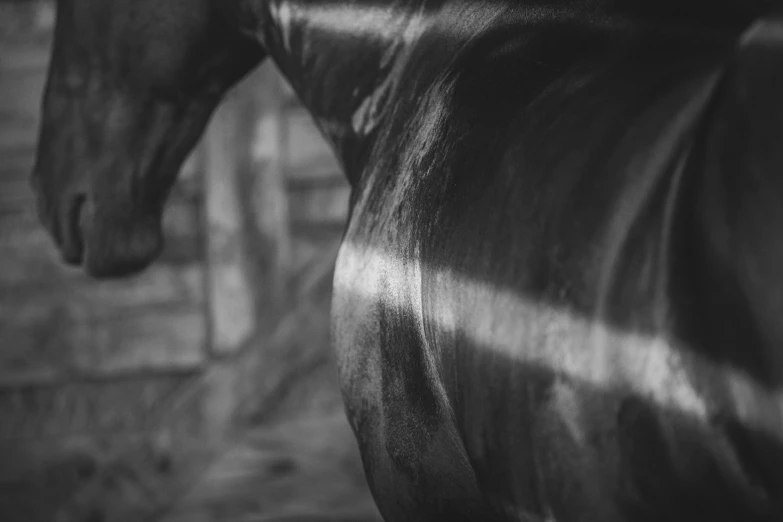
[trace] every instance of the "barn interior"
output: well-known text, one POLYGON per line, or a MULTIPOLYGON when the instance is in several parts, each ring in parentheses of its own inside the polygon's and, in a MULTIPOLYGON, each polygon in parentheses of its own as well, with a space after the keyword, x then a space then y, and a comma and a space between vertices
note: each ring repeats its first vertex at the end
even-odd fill
POLYGON ((115 281, 97 281, 62 263, 49 236, 37 220, 29 180, 38 128, 38 114, 51 43, 55 7, 50 0, 0 1, 0 520, 7 522, 64 522, 135 521, 196 522, 327 521, 380 521, 367 488, 355 442, 344 415, 329 338, 329 307, 333 266, 347 211, 348 187, 329 148, 284 80, 269 62, 248 76, 226 97, 182 171, 165 214, 166 248, 161 258, 143 274, 115 281))

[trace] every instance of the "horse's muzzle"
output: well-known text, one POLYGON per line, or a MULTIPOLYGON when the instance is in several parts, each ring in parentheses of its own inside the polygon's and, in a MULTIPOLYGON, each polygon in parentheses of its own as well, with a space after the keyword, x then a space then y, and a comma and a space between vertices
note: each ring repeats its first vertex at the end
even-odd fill
POLYGON ((163 246, 160 213, 150 212, 140 215, 136 212, 123 212, 122 206, 115 208, 110 206, 98 207, 86 196, 77 194, 64 201, 60 210, 48 222, 49 228, 65 262, 71 265, 80 265, 88 275, 97 278, 118 278, 138 273, 147 267, 159 256, 163 246))
POLYGON ((101 208, 94 205, 88 200, 82 208, 79 220, 83 246, 82 266, 88 275, 98 278, 117 278, 138 273, 150 265, 161 253, 164 241, 161 226, 161 217, 159 212, 137 213, 127 213, 111 208, 101 208))

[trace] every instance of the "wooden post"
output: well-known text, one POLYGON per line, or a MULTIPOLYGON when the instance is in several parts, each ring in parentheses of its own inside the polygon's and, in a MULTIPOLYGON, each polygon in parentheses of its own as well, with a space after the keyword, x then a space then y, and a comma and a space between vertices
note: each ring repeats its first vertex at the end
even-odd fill
POLYGON ((205 376, 205 390, 203 406, 206 436, 212 440, 221 439, 229 429, 236 409, 237 396, 236 369, 230 360, 219 360, 235 354, 252 334, 256 316, 251 281, 246 264, 245 237, 238 186, 239 164, 243 151, 249 144, 237 132, 243 106, 240 93, 235 90, 226 97, 214 115, 203 140, 205 239, 205 271, 209 335, 208 350, 213 359, 205 376))
POLYGON ((238 163, 247 141, 237 134, 237 126, 243 104, 238 92, 232 92, 216 112, 205 136, 205 168, 204 172, 205 190, 207 286, 207 294, 210 302, 211 330, 210 348, 213 355, 219 356, 233 353, 252 332, 255 314, 250 283, 247 273, 243 226, 238 189, 239 177, 238 163))
POLYGON ((242 397, 247 397, 257 386, 258 369, 265 361, 265 338, 288 306, 289 263, 291 250, 283 152, 284 117, 278 72, 268 64, 250 75, 228 97, 214 116, 205 139, 205 166, 207 277, 210 323, 210 354, 222 360, 213 362, 207 380, 208 395, 205 399, 205 412, 213 434, 222 433, 234 417, 242 397), (240 355, 240 348, 250 346, 240 355))
POLYGON ((258 79, 249 98, 252 102, 252 111, 255 116, 246 129, 252 137, 249 150, 246 186, 246 208, 249 212, 249 225, 253 230, 254 240, 253 247, 258 249, 256 258, 259 262, 258 281, 264 287, 259 289, 258 300, 259 312, 267 316, 274 316, 286 299, 287 283, 290 276, 291 242, 289 222, 289 209, 285 167, 285 126, 286 122, 281 89, 281 80, 277 71, 270 63, 259 69, 258 79))

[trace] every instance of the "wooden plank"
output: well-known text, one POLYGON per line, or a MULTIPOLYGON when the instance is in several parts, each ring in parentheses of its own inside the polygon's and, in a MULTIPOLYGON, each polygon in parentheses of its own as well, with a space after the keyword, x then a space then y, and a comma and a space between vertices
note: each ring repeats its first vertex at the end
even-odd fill
POLYGON ((17 213, 33 212, 35 208, 35 198, 29 183, 29 173, 22 174, 22 171, 11 171, 0 168, 0 214, 17 213))
POLYGON ((75 382, 59 386, 25 387, 0 391, 0 442, 23 439, 33 440, 81 434, 96 437, 111 435, 130 437, 161 425, 170 427, 176 433, 198 433, 201 428, 201 415, 198 395, 178 409, 169 411, 171 400, 187 388, 194 377, 187 375, 163 375, 148 377, 140 376, 116 381, 88 382, 75 382))
POLYGON ((2 149, 8 148, 9 149, 17 148, 32 147, 37 139, 38 131, 38 125, 37 120, 27 119, 15 121, 12 125, 4 124, 0 129, 0 144, 2 144, 2 149))
MULTIPOLYGON (((271 89, 258 103, 258 116, 255 122, 252 160, 246 173, 249 190, 251 196, 246 203, 253 217, 254 232, 263 243, 265 265, 264 269, 267 288, 264 299, 268 301, 275 301, 282 297, 291 257, 290 222, 290 208, 286 183, 285 137, 282 133, 285 124, 284 115, 278 106, 279 100, 273 99, 275 91, 271 89)), ((274 77, 267 80, 267 86, 274 85, 274 77)))
POLYGON ((104 315, 111 316, 127 313, 129 310, 160 306, 202 306, 205 302, 203 264, 194 262, 188 265, 176 266, 161 264, 154 265, 137 276, 128 280, 109 280, 99 281, 88 278, 82 278, 67 287, 68 295, 73 296, 104 315))
MULTIPOLYGON (((284 297, 290 254, 287 197, 285 186, 281 106, 278 75, 268 64, 249 76, 223 105, 213 121, 207 137, 205 180, 206 184, 210 295, 212 335, 211 346, 215 355, 235 355, 261 329, 286 307, 284 297)), ((237 391, 253 386, 247 379, 254 379, 243 365, 227 358, 213 364, 207 376, 204 408, 210 439, 219 440, 228 433, 237 405, 237 391)))
POLYGON ((42 290, 34 293, 4 292, 0 300, 0 375, 29 374, 38 376, 77 372, 121 372, 143 368, 188 368, 203 361, 206 333, 206 320, 202 307, 193 305, 132 307, 119 306, 110 299, 108 305, 102 307, 103 301, 92 301, 84 298, 84 292, 77 293, 53 287, 47 292, 42 290))
POLYGON ((211 336, 209 347, 217 355, 233 353, 252 332, 255 316, 251 282, 245 268, 245 260, 243 220, 240 208, 238 173, 238 159, 241 149, 240 142, 247 145, 247 141, 238 139, 237 127, 240 108, 236 94, 232 92, 217 110, 207 130, 204 140, 204 169, 207 259, 207 282, 210 299, 211 336))
POLYGON ((0 78, 5 74, 35 73, 44 70, 48 67, 50 56, 50 46, 49 42, 43 41, 17 41, 15 42, 3 42, 3 46, 0 52, 0 78))
POLYGON ((256 269, 254 273, 257 287, 262 290, 257 293, 258 316, 262 318, 261 331, 278 319, 290 302, 290 283, 292 274, 291 215, 286 184, 287 162, 287 145, 285 101, 280 91, 281 83, 277 71, 272 66, 260 70, 257 84, 249 86, 247 100, 245 127, 247 134, 252 137, 250 156, 243 178, 246 193, 245 208, 252 226, 252 244, 256 269))
POLYGON ((126 372, 130 370, 141 371, 150 368, 181 369, 196 366, 205 360, 206 318, 201 308, 180 309, 145 309, 144 313, 110 320, 94 321, 88 325, 77 325, 90 349, 81 346, 74 353, 73 366, 79 370, 97 373, 126 372))
POLYGON ((0 298, 0 375, 19 376, 17 375, 54 376, 67 366, 67 361, 80 346, 73 326, 79 323, 81 311, 60 301, 41 299, 30 299, 16 298, 4 292, 0 298))
POLYGON ((73 369, 75 360, 86 357, 96 359, 92 354, 104 350, 103 343, 129 352, 113 359, 104 357, 101 368, 114 371, 128 366, 128 360, 135 358, 142 364, 164 366, 171 363, 183 368, 202 358, 206 326, 203 314, 204 291, 202 266, 194 263, 189 266, 176 268, 169 265, 155 265, 133 280, 95 281, 78 272, 71 278, 53 278, 39 286, 5 287, 0 295, 0 375, 29 376, 36 379, 48 378, 73 369))
POLYGON ((14 117, 19 121, 28 124, 37 122, 46 78, 46 70, 42 68, 28 71, 13 71, 0 68, 0 88, 4 94, 0 101, 0 110, 5 118, 14 117))
POLYGON ((213 442, 227 439, 230 435, 241 400, 241 391, 244 387, 248 369, 243 364, 239 364, 234 360, 225 358, 221 360, 213 361, 203 375, 205 391, 203 395, 201 404, 204 423, 204 434, 208 441, 213 442))
POLYGON ((48 317, 59 308, 70 311, 76 321, 86 317, 96 320, 111 319, 150 308, 179 309, 201 308, 205 300, 203 289, 202 267, 196 263, 184 268, 161 265, 152 267, 133 280, 98 281, 85 277, 68 281, 64 280, 49 284, 34 287, 22 286, 4 289, 0 295, 0 323, 9 329, 13 323, 21 328, 39 328, 39 316, 48 317), (34 317, 27 321, 26 316, 34 317))
POLYGON ((41 99, 45 80, 45 70, 17 72, 0 70, 0 90, 3 94, 0 98, 0 151, 0 157, 4 156, 6 150, 17 148, 33 148, 37 139, 39 130, 39 119, 41 99))
POLYGON ((201 225, 201 202, 200 197, 189 199, 179 198, 177 193, 173 193, 170 201, 166 206, 163 218, 163 226, 165 243, 163 252, 157 263, 181 265, 185 265, 199 261, 203 261, 204 256, 203 247, 203 229, 201 225))
POLYGON ((4 178, 7 177, 16 177, 20 176, 24 177, 25 173, 31 172, 34 162, 35 144, 27 144, 21 147, 12 148, 3 146, 0 142, 0 158, 2 158, 2 164, 0 164, 0 176, 4 178))
POLYGON ((0 3, 0 36, 4 43, 14 42, 25 43, 31 43, 42 38, 46 38, 51 34, 54 23, 55 13, 54 2, 50 0, 27 0, 20 2, 6 2, 0 3))
POLYGON ((4 215, 0 223, 0 288, 6 288, 20 284, 37 284, 62 278, 78 276, 78 271, 64 265, 55 249, 54 243, 32 212, 4 215))

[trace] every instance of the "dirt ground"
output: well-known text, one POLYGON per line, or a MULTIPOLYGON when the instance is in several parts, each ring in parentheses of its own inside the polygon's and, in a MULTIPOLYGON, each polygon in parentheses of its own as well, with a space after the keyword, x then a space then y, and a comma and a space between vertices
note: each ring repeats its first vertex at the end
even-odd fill
MULTIPOLYGON (((4 522, 280 522, 378 522, 382 520, 369 493, 352 436, 340 408, 267 424, 243 431, 235 440, 200 455, 196 452, 172 461, 159 452, 145 450, 101 461, 88 451, 61 453, 54 459, 35 461, 40 465, 37 472, 30 472, 31 459, 23 459, 28 472, 12 481, 0 481, 0 519, 4 522)), ((4 455, 0 459, 4 465, 14 464, 14 459, 4 455)))
POLYGON ((167 516, 161 518, 161 522, 208 522, 317 521, 373 522, 382 520, 369 494, 359 461, 351 445, 345 445, 346 438, 351 436, 341 411, 335 410, 319 416, 309 416, 250 432, 213 463, 191 491, 167 516))

